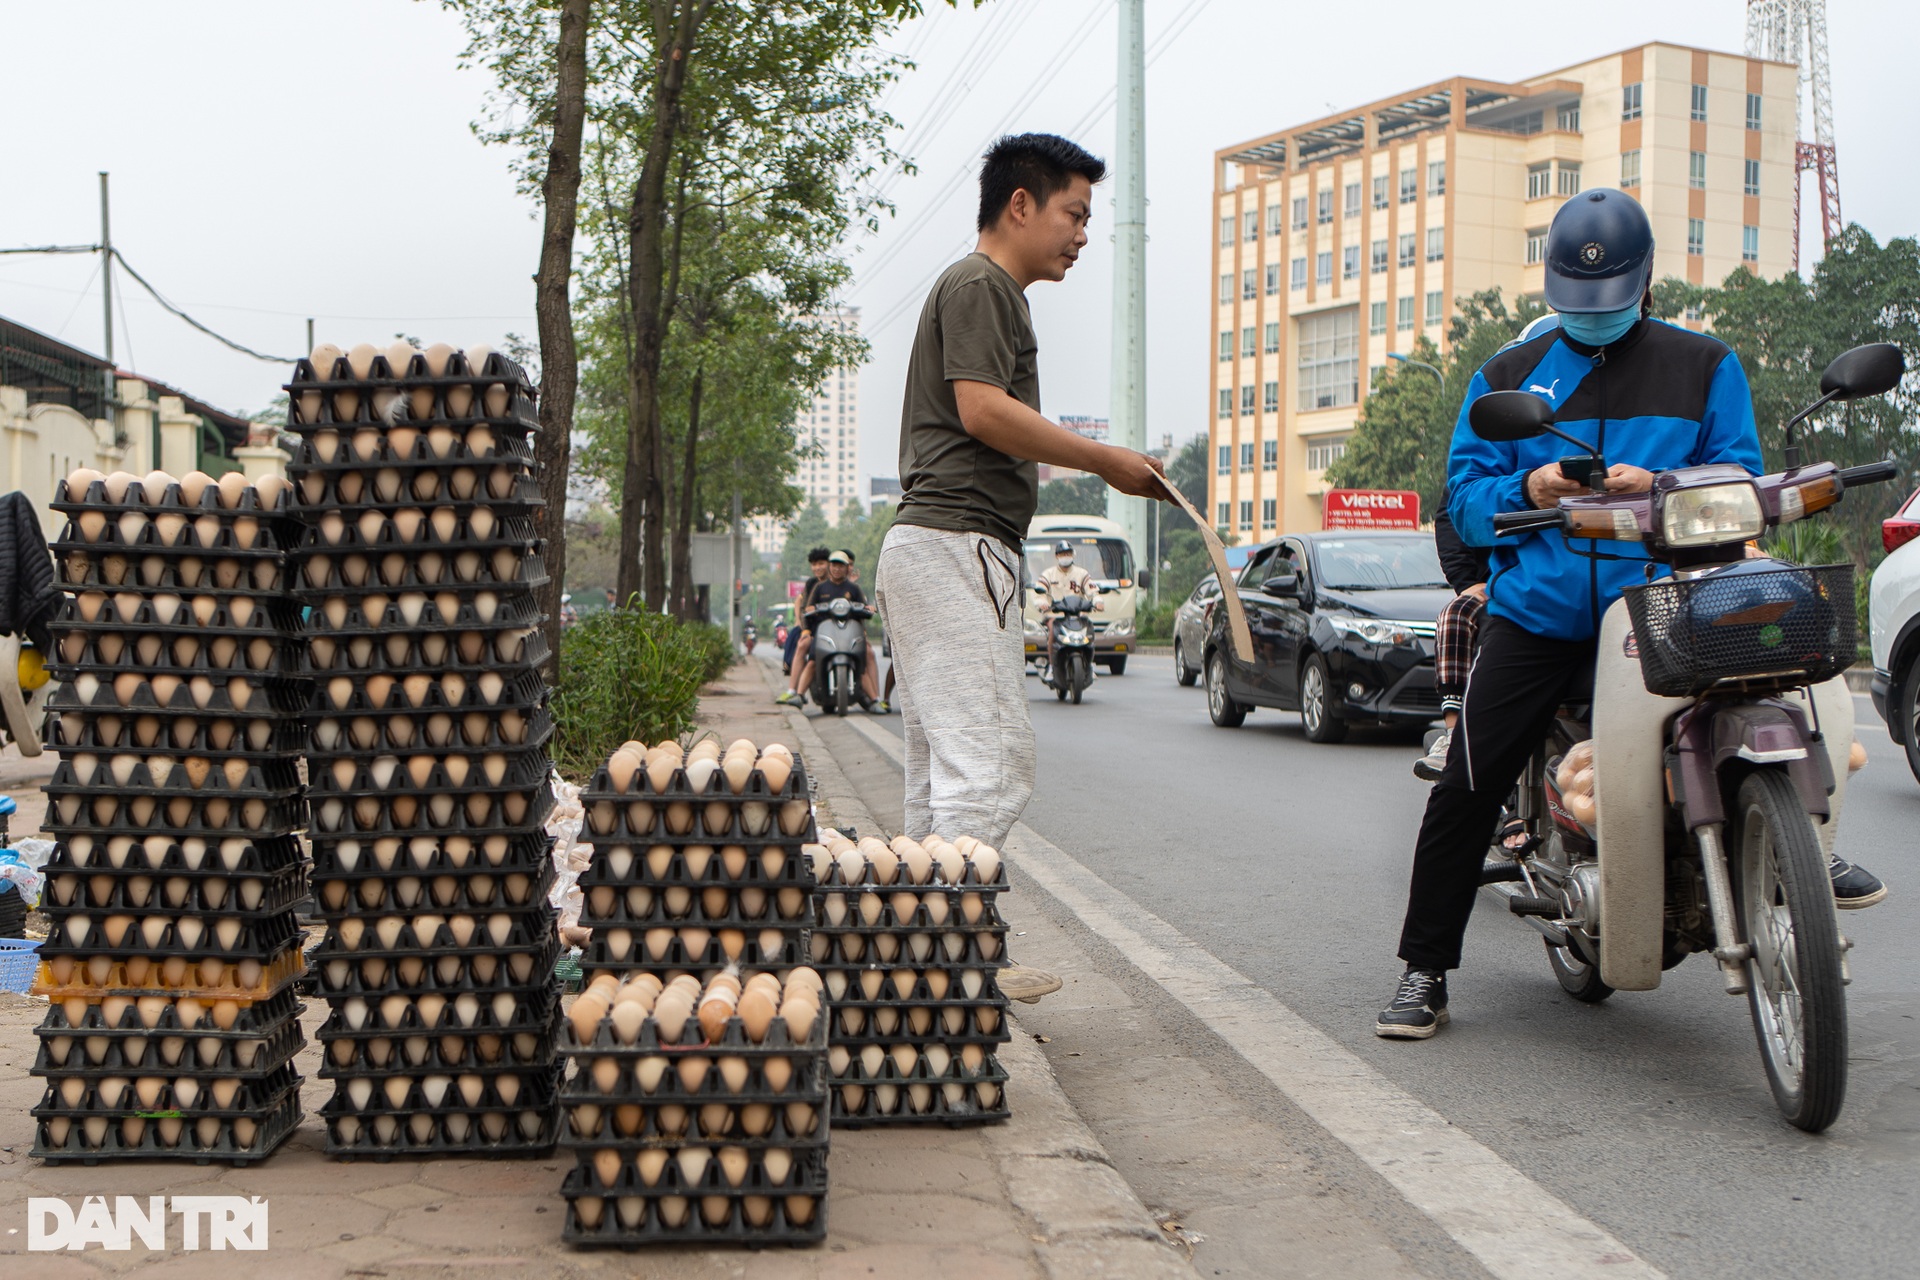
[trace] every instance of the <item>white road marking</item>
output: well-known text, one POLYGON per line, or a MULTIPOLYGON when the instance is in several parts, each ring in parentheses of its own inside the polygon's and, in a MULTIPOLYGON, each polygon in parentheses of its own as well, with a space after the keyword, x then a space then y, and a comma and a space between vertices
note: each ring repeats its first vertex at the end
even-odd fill
MULTIPOLYGON (((1223 1039, 1303 1111, 1357 1155, 1492 1273, 1506 1280, 1664 1276, 1628 1247, 1302 1018, 1284 1003, 1135 903, 1025 824, 1017 823, 1006 851, 1038 884, 1223 1039)), ((845 722, 898 765, 904 756, 900 739, 851 716, 845 722)))

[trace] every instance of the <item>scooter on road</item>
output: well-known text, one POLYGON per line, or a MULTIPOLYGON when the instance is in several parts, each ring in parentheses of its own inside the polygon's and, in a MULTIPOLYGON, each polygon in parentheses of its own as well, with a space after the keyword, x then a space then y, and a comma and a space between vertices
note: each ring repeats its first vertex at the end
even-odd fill
MULTIPOLYGON (((1043 661, 1042 682, 1055 691, 1057 699, 1079 704, 1086 689, 1093 680, 1093 651, 1094 629, 1090 615, 1095 607, 1091 599, 1076 594, 1070 594, 1053 604, 1049 621, 1053 636, 1054 654, 1051 662, 1043 661)), ((1045 595, 1046 587, 1037 585, 1032 589, 1045 595)))
MULTIPOLYGON (((1493 528, 1504 537, 1557 529, 1570 539, 1639 542, 1650 562, 1671 567, 1671 576, 1629 588, 1602 618, 1591 706, 1564 706, 1522 776, 1515 803, 1526 834, 1516 850, 1494 842, 1482 882, 1541 933, 1560 987, 1582 1002, 1658 986, 1663 972, 1697 951, 1717 960, 1727 993, 1746 996, 1775 1104, 1789 1123, 1812 1133, 1829 1127, 1842 1110, 1847 1076, 1847 940, 1839 930, 1827 861, 1851 763, 1854 705, 1841 673, 1856 660, 1856 612, 1852 565, 1802 566, 1746 555, 1747 544, 1770 530, 1834 506, 1851 487, 1895 478, 1892 462, 1842 468, 1823 462, 1801 466, 1793 429, 1823 405, 1885 393, 1905 372, 1899 349, 1881 343, 1845 352, 1822 375, 1822 399, 1787 424, 1786 472, 1756 477, 1724 464, 1657 472, 1650 493, 1565 497, 1553 508, 1495 515, 1493 528)), ((1553 426, 1554 406, 1524 391, 1484 394, 1469 409, 1470 427, 1484 439, 1513 442, 1551 432, 1575 444, 1604 476, 1598 451, 1553 426)))
POLYGON ((809 691, 815 703, 828 713, 844 716, 852 704, 862 701, 860 680, 866 669, 868 643, 864 622, 876 615, 870 607, 841 598, 808 612, 824 614, 814 631, 808 660, 813 664, 813 676, 809 691))

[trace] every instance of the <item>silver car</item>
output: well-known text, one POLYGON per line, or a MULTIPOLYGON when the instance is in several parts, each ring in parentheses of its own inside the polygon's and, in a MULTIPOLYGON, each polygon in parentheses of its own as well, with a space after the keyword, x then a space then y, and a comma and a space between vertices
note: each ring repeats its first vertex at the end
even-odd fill
POLYGON ((1207 612, 1209 605, 1220 599, 1221 593, 1216 575, 1210 572, 1202 578, 1176 612, 1173 629, 1174 642, 1174 670, 1178 684, 1191 687, 1199 680, 1202 670, 1199 664, 1204 653, 1207 628, 1207 612))

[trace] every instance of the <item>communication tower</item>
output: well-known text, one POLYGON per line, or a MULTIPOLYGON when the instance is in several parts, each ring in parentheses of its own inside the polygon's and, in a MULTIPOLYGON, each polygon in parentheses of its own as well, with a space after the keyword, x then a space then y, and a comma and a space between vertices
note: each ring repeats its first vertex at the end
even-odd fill
POLYGON ((1817 174, 1824 245, 1829 245, 1843 229, 1834 145, 1830 77, 1824 0, 1747 0, 1746 55, 1796 64, 1799 70, 1795 117, 1796 132, 1800 126, 1800 100, 1810 87, 1813 109, 1813 141, 1796 142, 1793 261, 1796 272, 1799 265, 1801 204, 1799 175, 1811 169, 1817 174))

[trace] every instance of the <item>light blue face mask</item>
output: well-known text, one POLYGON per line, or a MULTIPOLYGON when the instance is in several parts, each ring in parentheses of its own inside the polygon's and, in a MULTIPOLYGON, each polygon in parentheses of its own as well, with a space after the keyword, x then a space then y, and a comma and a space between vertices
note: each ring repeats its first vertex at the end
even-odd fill
POLYGON ((1560 314, 1560 327, 1568 336, 1585 345, 1602 348, 1622 337, 1641 316, 1641 306, 1637 301, 1632 305, 1613 312, 1593 314, 1560 314))

